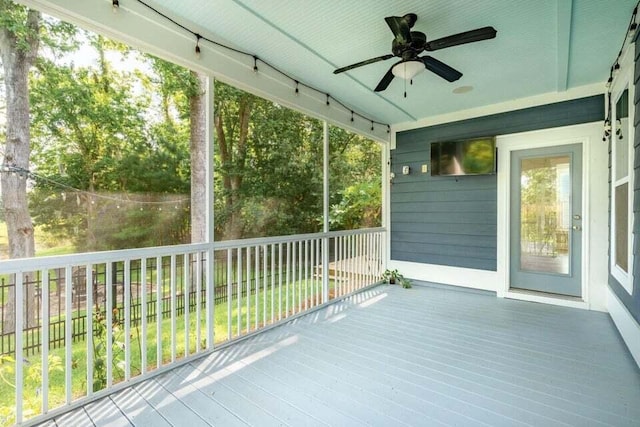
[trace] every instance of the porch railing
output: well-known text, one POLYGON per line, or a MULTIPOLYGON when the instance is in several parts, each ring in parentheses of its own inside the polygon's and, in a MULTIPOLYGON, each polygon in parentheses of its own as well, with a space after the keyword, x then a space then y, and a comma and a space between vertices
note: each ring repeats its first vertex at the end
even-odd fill
POLYGON ((29 425, 81 404, 212 351, 217 346, 249 335, 375 283, 379 280, 383 264, 384 229, 360 230, 162 247, 6 261, 0 262, 0 403, 0 425, 29 425))

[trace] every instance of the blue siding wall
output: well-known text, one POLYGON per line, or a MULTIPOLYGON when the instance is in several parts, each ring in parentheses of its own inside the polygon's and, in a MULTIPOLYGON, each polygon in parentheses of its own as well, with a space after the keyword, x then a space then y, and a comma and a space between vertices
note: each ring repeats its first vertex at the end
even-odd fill
POLYGON ((391 152, 391 170, 395 175, 390 190, 391 196, 391 260, 398 260, 496 271, 497 219, 497 175, 450 177, 431 177, 429 173, 421 173, 421 165, 430 163, 430 142, 447 140, 507 134, 597 121, 604 119, 604 100, 602 95, 585 98, 412 130, 398 133, 396 137, 396 149, 391 152), (402 166, 408 166, 412 169, 410 175, 402 175, 402 166))
MULTIPOLYGON (((614 277, 609 274, 609 285, 612 290, 617 296, 637 322, 640 323, 640 43, 636 39, 635 50, 635 71, 634 76, 635 94, 634 105, 635 103, 634 124, 635 128, 634 145, 634 205, 633 209, 634 213, 634 222, 633 233, 634 237, 633 250, 633 261, 632 265, 634 276, 633 293, 630 295, 614 277)), ((609 165, 611 168, 611 149, 610 152, 610 160, 609 165)))

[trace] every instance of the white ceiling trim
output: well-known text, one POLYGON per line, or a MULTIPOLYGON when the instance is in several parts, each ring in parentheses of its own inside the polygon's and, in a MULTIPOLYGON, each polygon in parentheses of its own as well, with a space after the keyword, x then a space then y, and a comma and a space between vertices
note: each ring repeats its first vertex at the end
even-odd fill
MULTIPOLYGON (((199 59, 194 53, 195 41, 193 35, 183 30, 150 11, 137 1, 122 2, 120 7, 114 14, 111 0, 17 0, 18 2, 43 12, 120 41, 140 50, 150 53, 197 71, 207 73, 220 80, 257 95, 339 126, 383 143, 387 143, 390 137, 385 125, 372 125, 370 121, 356 115, 352 118, 351 111, 334 102, 327 105, 326 94, 300 88, 299 93, 295 93, 295 83, 289 78, 266 66, 261 67, 259 72, 253 72, 253 61, 220 47, 207 43, 200 42, 201 54, 199 59)), ((204 28, 189 28, 209 38, 214 39, 204 28)), ((371 120, 382 121, 372 116, 371 120)))

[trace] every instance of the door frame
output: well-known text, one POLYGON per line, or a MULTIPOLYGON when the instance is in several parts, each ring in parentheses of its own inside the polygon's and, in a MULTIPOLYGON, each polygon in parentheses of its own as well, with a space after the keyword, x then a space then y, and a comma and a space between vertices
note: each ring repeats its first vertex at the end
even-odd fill
POLYGON ((577 125, 499 136, 497 137, 498 159, 497 188, 497 263, 498 276, 497 297, 517 299, 586 309, 590 307, 589 298, 590 294, 589 289, 590 231, 589 199, 590 195, 590 144, 599 143, 589 136, 602 131, 602 123, 588 123, 590 124, 577 125), (510 223, 511 219, 510 200, 511 151, 549 147, 569 144, 582 144, 582 208, 583 220, 581 264, 581 291, 582 297, 576 297, 548 294, 510 288, 510 223))

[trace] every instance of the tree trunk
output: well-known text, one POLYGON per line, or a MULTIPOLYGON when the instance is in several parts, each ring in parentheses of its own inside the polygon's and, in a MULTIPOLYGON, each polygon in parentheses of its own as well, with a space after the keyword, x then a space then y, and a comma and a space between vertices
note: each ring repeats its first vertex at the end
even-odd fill
MULTIPOLYGON (((4 71, 6 102, 6 139, 0 177, 1 198, 7 227, 10 258, 33 257, 35 252, 34 230, 28 207, 25 172, 29 169, 30 143, 30 113, 28 80, 29 70, 37 55, 40 13, 29 9, 26 23, 27 35, 13 33, 11 28, 5 26, 0 29, 0 54, 4 71)), ((13 331, 15 327, 15 287, 5 308, 4 331, 13 331)), ((25 277, 25 300, 34 301, 35 285, 30 278, 25 277)), ((25 327, 35 326, 35 312, 36 304, 31 304, 29 310, 25 314, 25 327)), ((6 13, 5 8, 13 6, 3 3, 0 8, 0 13, 6 13)))
POLYGON ((197 86, 196 90, 190 99, 190 150, 191 172, 191 243, 205 242, 207 238, 206 215, 208 207, 206 202, 207 165, 206 151, 207 146, 206 133, 206 94, 207 76, 203 74, 192 72, 197 82, 197 86))

